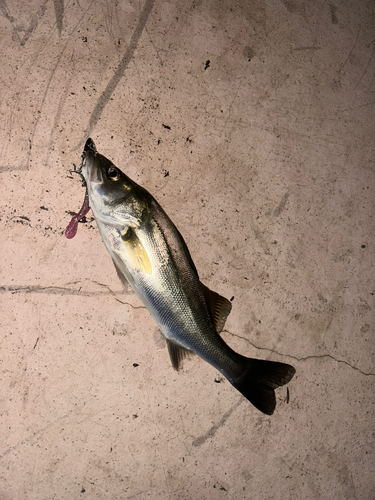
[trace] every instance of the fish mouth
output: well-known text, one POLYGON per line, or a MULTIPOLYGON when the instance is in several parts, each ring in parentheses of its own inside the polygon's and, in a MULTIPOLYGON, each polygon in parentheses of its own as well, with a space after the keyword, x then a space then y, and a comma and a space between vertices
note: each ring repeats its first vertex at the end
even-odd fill
POLYGON ((94 141, 90 138, 88 138, 85 144, 84 148, 84 152, 89 151, 93 151, 91 152, 96 153, 97 152, 96 147, 94 141))
POLYGON ((83 154, 82 152, 81 172, 87 184, 91 183, 95 184, 99 184, 103 182, 102 174, 100 169, 98 163, 96 146, 91 138, 88 138, 85 144, 83 154))

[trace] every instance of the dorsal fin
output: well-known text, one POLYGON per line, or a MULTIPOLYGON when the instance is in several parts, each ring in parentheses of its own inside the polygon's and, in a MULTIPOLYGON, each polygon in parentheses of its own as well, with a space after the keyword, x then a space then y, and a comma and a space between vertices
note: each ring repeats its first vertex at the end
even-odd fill
POLYGON ((188 356, 194 353, 193 352, 189 350, 182 347, 173 341, 169 339, 166 339, 167 341, 168 350, 173 368, 177 371, 180 369, 182 360, 187 356, 188 356))
POLYGON ((217 333, 221 333, 224 327, 227 318, 232 309, 232 305, 230 301, 224 297, 215 292, 211 290, 200 282, 201 288, 205 297, 206 302, 214 325, 217 333))

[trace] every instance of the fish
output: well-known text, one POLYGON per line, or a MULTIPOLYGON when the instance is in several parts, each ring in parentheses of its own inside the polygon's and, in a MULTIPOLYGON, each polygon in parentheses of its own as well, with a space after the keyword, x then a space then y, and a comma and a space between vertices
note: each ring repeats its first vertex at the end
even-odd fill
POLYGON ((74 237, 79 217, 91 209, 104 244, 112 259, 119 278, 125 284, 129 284, 154 319, 165 337, 172 366, 175 370, 179 370, 185 357, 194 353, 214 367, 248 400, 259 410, 267 415, 272 415, 276 406, 275 389, 290 382, 295 373, 295 367, 285 363, 246 357, 234 351, 220 336, 232 307, 229 300, 210 289, 200 281, 197 270, 184 239, 164 210, 150 193, 131 179, 110 160, 98 152, 92 139, 88 138, 84 147, 80 172, 86 183, 85 200, 81 210, 67 228, 67 237, 74 237))

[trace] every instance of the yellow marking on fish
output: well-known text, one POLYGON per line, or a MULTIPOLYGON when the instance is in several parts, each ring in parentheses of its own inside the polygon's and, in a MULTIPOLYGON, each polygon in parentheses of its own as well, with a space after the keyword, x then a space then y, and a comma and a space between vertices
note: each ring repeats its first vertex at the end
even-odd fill
POLYGON ((145 249, 137 235, 134 228, 129 227, 126 232, 122 235, 122 239, 125 244, 128 258, 130 259, 134 266, 138 268, 148 274, 152 274, 152 268, 150 260, 145 249))

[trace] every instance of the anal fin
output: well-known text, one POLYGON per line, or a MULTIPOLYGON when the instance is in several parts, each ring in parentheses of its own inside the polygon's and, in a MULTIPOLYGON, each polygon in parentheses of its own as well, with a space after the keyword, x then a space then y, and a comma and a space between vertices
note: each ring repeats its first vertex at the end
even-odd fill
POLYGON ((193 352, 189 350, 182 347, 176 343, 169 339, 166 339, 167 341, 168 350, 172 365, 173 368, 177 371, 181 368, 181 364, 183 359, 187 356, 188 356, 194 353, 193 352))

